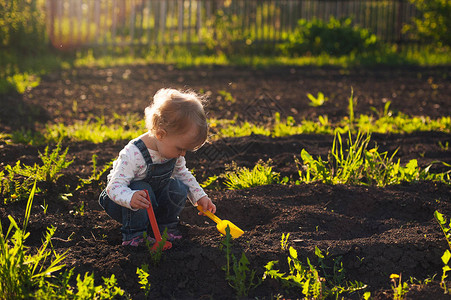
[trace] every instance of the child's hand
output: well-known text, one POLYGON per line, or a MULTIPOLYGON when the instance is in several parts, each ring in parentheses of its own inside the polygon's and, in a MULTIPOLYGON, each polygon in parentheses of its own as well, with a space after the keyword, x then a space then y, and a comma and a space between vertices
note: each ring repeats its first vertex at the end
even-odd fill
POLYGON ((130 204, 131 208, 136 209, 147 209, 149 206, 151 201, 147 200, 146 193, 144 190, 139 190, 141 191, 136 191, 133 195, 130 204))
MULTIPOLYGON (((213 204, 211 199, 207 196, 205 196, 201 198, 197 201, 197 204, 202 206, 203 210, 207 210, 213 213, 214 213, 216 212, 216 208, 215 204, 213 204)), ((199 214, 202 214, 200 211, 199 214)))

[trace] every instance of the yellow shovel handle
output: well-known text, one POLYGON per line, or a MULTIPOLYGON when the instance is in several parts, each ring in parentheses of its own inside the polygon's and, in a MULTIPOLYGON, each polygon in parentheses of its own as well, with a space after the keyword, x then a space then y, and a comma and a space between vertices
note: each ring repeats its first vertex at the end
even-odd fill
POLYGON ((198 205, 197 208, 200 212, 204 213, 204 214, 215 222, 218 223, 222 222, 222 220, 215 215, 209 211, 203 210, 203 207, 200 205, 198 205))

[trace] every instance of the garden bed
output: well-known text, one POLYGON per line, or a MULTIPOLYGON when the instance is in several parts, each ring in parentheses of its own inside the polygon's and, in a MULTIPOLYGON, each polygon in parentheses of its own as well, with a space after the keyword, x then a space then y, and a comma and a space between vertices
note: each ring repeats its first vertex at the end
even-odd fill
MULTIPOLYGON (((296 249, 302 262, 307 257, 316 263, 315 246, 328 255, 329 261, 341 259, 348 280, 364 282, 375 299, 392 299, 390 275, 402 273, 403 280, 413 277, 421 281, 437 274, 434 282, 428 285, 412 285, 409 294, 412 299, 446 299, 438 284, 442 266, 441 256, 447 248, 447 243, 434 217, 435 209, 451 217, 451 186, 442 183, 421 181, 383 187, 339 185, 316 183, 294 185, 298 170, 294 159, 305 149, 313 156, 327 157, 334 136, 309 134, 275 138, 256 135, 245 137, 215 140, 197 152, 187 155, 188 166, 201 183, 210 176, 223 174, 226 165, 235 162, 239 166, 253 167, 259 160, 272 160, 273 170, 291 179, 287 185, 270 185, 231 191, 223 188, 207 191, 217 206, 217 215, 234 223, 246 232, 243 236, 233 241, 232 251, 238 258, 244 252, 257 276, 261 277, 268 262, 278 259, 280 271, 287 271, 288 250, 281 250, 281 235, 289 233, 288 245, 296 249)), ((356 100, 355 115, 382 112, 387 101, 391 101, 391 110, 411 116, 427 116, 433 118, 451 115, 451 72, 446 68, 424 68, 356 70, 297 68, 277 68, 269 70, 217 67, 181 70, 168 66, 131 66, 106 69, 79 69, 52 74, 43 79, 40 86, 22 95, 7 95, 2 98, 1 129, 8 132, 23 126, 33 127, 47 121, 71 124, 74 120, 86 119, 91 115, 112 118, 113 114, 141 113, 151 96, 161 87, 189 88, 209 94, 210 98, 207 108, 210 117, 233 118, 261 123, 276 111, 284 118, 292 115, 297 122, 326 114, 333 122, 348 115, 348 100, 352 87, 356 100), (324 93, 330 100, 320 107, 311 107, 306 94, 324 93), (226 93, 234 97, 233 101, 225 100, 226 93)), ((76 273, 95 272, 96 280, 115 274, 119 286, 138 299, 144 297, 135 270, 144 263, 151 263, 146 247, 131 249, 120 246, 120 226, 103 212, 97 202, 102 179, 74 192, 79 178, 88 178, 92 171, 91 156, 96 153, 100 166, 113 159, 128 141, 116 141, 97 144, 88 142, 64 143, 62 148, 69 147, 68 157, 75 160, 53 186, 49 184, 47 196, 36 196, 30 219, 28 245, 39 246, 46 227, 53 225, 58 227, 52 242, 57 252, 67 251, 66 266, 75 268, 76 273), (60 199, 60 194, 73 193, 67 201, 60 199), (41 206, 45 201, 49 208, 45 214, 41 206)), ((181 215, 182 241, 165 253, 159 265, 150 267, 151 298, 197 299, 201 298, 228 299, 235 297, 235 291, 228 285, 222 268, 226 263, 226 256, 220 245, 223 239, 206 216, 198 216, 195 208, 188 205, 181 215)), ((416 132, 408 134, 372 134, 371 143, 390 153, 399 149, 395 157, 405 163, 414 158, 422 169, 437 160, 451 163, 451 153, 446 145, 451 144, 451 134, 438 132, 416 132)), ((2 166, 20 161, 28 165, 39 162, 38 154, 44 147, 2 144, 0 150, 2 166)), ((284 289, 278 281, 268 279, 249 293, 249 297, 270 298, 279 294, 292 298, 302 294, 284 289)), ((7 227, 9 215, 21 220, 25 212, 24 201, 0 205, 0 216, 3 228, 7 227)), ((437 163, 431 170, 438 172, 447 170, 437 163)), ((349 297, 362 298, 362 291, 349 297)))

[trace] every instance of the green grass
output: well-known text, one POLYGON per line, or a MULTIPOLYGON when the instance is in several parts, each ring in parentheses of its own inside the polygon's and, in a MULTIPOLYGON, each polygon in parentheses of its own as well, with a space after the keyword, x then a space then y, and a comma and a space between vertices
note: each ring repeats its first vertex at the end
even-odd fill
POLYGON ((266 264, 263 280, 271 278, 281 282, 283 287, 305 297, 305 299, 340 299, 340 297, 366 289, 367 285, 361 282, 356 281, 354 282, 346 280, 343 265, 340 261, 340 257, 332 259, 333 267, 327 266, 326 262, 327 258, 319 248, 315 247, 315 254, 317 258, 317 264, 314 264, 309 258, 305 258, 306 264, 301 261, 302 257, 299 256, 297 250, 290 246, 288 250, 289 255, 287 259, 288 268, 289 272, 282 272, 276 269, 279 261, 271 261, 266 264), (329 270, 333 270, 332 274, 329 270))
MULTIPOLYGON (((353 122, 350 117, 346 117, 334 123, 330 122, 327 115, 320 116, 315 120, 303 120, 298 123, 291 116, 281 121, 280 114, 276 113, 271 123, 264 125, 255 124, 248 122, 239 122, 235 120, 224 119, 220 120, 213 118, 209 120, 211 131, 210 140, 217 140, 221 138, 248 136, 252 134, 276 137, 281 137, 299 134, 327 134, 344 133, 350 131, 354 133, 360 132, 387 133, 410 133, 420 131, 434 131, 451 133, 451 117, 447 116, 434 119, 422 116, 416 116, 410 117, 401 113, 394 115, 390 113, 380 113, 380 115, 360 115, 356 117, 350 112, 353 122)), ((47 124, 45 129, 37 132, 33 132, 29 130, 18 130, 9 134, 5 133, 0 133, 0 139, 7 143, 21 143, 35 145, 43 145, 60 141, 87 141, 95 143, 102 143, 106 141, 112 141, 129 140, 145 132, 144 120, 139 120, 139 115, 129 115, 124 117, 116 116, 106 123, 104 117, 83 121, 79 120, 69 126, 62 123, 47 124)))
MULTIPOLYGON (((42 161, 42 165, 35 164, 32 166, 22 164, 20 160, 16 161, 16 165, 6 165, 2 171, 0 171, 0 195, 4 197, 4 203, 19 201, 27 197, 33 182, 39 184, 43 182, 52 183, 56 183, 57 179, 62 175, 62 171, 71 165, 73 161, 68 159, 67 156, 68 148, 61 152, 61 145, 59 142, 54 149, 49 153, 49 146, 46 147, 44 153, 39 153, 39 157, 42 161)), ((41 192, 40 186, 36 191, 41 192)))
POLYGON ((437 211, 435 211, 434 216, 440 227, 444 235, 448 245, 448 249, 446 249, 441 258, 444 265, 442 269, 442 275, 440 285, 444 291, 445 295, 451 293, 451 288, 447 287, 445 278, 449 277, 447 273, 451 271, 450 261, 451 257, 451 220, 448 221, 444 215, 437 211))
POLYGON ((133 124, 130 126, 124 126, 121 122, 110 124, 106 124, 104 118, 100 118, 93 121, 92 120, 82 121, 77 121, 72 125, 67 126, 61 123, 50 125, 48 125, 43 135, 45 140, 49 142, 52 142, 60 140, 79 141, 89 141, 95 143, 101 143, 108 141, 129 140, 143 133, 144 126, 137 126, 133 124))
POLYGON ((256 68, 269 68, 275 66, 314 66, 318 67, 327 66, 332 66, 345 68, 362 66, 364 67, 380 65, 397 66, 413 65, 424 66, 451 65, 451 49, 446 48, 438 49, 429 46, 415 47, 407 47, 400 49, 395 46, 387 46, 386 48, 375 53, 369 54, 353 54, 340 56, 338 57, 326 54, 295 57, 268 55, 226 55, 222 54, 208 55, 194 52, 182 47, 176 47, 168 48, 163 51, 151 50, 142 55, 131 55, 126 53, 120 54, 103 54, 98 51, 90 50, 82 52, 78 52, 72 64, 76 67, 108 67, 122 65, 138 64, 142 65, 155 63, 160 64, 171 64, 181 68, 186 68, 200 66, 216 65, 231 66, 244 66, 256 68))
POLYGON ((240 167, 233 163, 228 168, 224 174, 217 174, 208 178, 201 185, 205 188, 219 188, 224 187, 232 190, 272 184, 295 184, 321 182, 328 184, 342 184, 361 185, 384 186, 398 184, 405 182, 432 181, 442 182, 446 184, 451 184, 451 165, 438 160, 423 168, 419 167, 417 159, 412 159, 403 166, 399 159, 395 160, 396 150, 391 155, 387 152, 379 152, 378 147, 369 148, 371 134, 357 133, 354 137, 348 130, 346 140, 337 132, 327 158, 318 157, 314 158, 304 149, 300 149, 300 159, 295 157, 294 162, 298 167, 298 180, 286 177, 280 179, 280 173, 273 171, 270 161, 266 162, 260 161, 252 168, 240 167), (433 173, 429 170, 433 164, 442 164, 450 170, 440 173, 433 173))
POLYGON ((56 230, 55 226, 49 226, 40 246, 36 250, 26 245, 26 240, 31 234, 26 230, 31 213, 32 204, 36 189, 36 182, 29 194, 23 225, 19 226, 13 217, 9 216, 10 224, 4 235, 2 224, 0 221, 0 299, 111 299, 118 295, 123 295, 124 291, 118 287, 114 274, 109 278, 103 278, 104 285, 94 286, 94 274, 85 273, 83 280, 79 273, 76 279, 76 286, 68 285, 73 273, 73 269, 60 272, 65 266, 63 262, 66 257, 67 251, 59 255, 54 249, 51 240, 56 230))
POLYGON ((247 136, 253 134, 257 134, 275 137, 280 137, 299 134, 333 134, 336 132, 344 133, 350 130, 354 133, 360 131, 364 132, 385 133, 410 133, 418 131, 438 131, 447 133, 451 132, 451 116, 443 117, 436 119, 432 119, 429 117, 418 116, 410 117, 401 113, 394 116, 387 115, 380 117, 369 115, 360 115, 351 122, 349 116, 344 118, 335 123, 331 123, 326 115, 319 116, 317 120, 302 120, 298 125, 293 118, 288 116, 286 120, 281 120, 279 114, 276 114, 271 124, 263 126, 246 122, 239 122, 235 120, 223 120, 211 119, 210 124, 214 133, 213 139, 247 136))
POLYGON ((0 94, 12 92, 24 93, 28 89, 30 89, 39 85, 41 80, 41 76, 63 68, 70 68, 72 65, 72 59, 69 57, 63 54, 48 53, 37 56, 20 56, 13 54, 7 54, 1 51, 0 52, 0 94))
POLYGON ((272 170, 271 163, 270 161, 267 162, 259 161, 253 168, 252 170, 245 167, 239 167, 233 164, 228 171, 223 175, 225 179, 225 183, 224 183, 227 188, 232 190, 237 189, 243 189, 258 186, 279 183, 280 174, 272 170))
POLYGON ((301 154, 302 163, 298 161, 300 182, 321 182, 329 184, 343 184, 384 186, 406 182, 414 182, 422 180, 440 181, 447 184, 451 184, 451 165, 443 162, 433 162, 440 163, 450 168, 447 172, 439 173, 433 173, 429 172, 432 164, 424 168, 420 168, 416 159, 412 159, 404 166, 400 164, 400 160, 395 161, 394 157, 397 151, 390 155, 386 152, 380 153, 377 147, 369 149, 368 146, 370 142, 371 134, 365 135, 359 132, 354 139, 351 135, 350 131, 345 146, 340 133, 336 133, 333 144, 328 156, 325 160, 320 157, 314 158, 303 148, 301 154))
POLYGON ((269 55, 226 55, 222 54, 208 55, 186 48, 177 46, 163 49, 148 49, 148 51, 137 51, 133 52, 128 49, 123 49, 119 51, 105 51, 96 49, 82 50, 72 53, 47 52, 36 57, 24 57, 13 54, 0 54, 0 94, 15 91, 20 93, 39 84, 41 76, 59 69, 68 69, 76 67, 109 67, 125 65, 171 64, 181 68, 218 65, 229 66, 243 66, 255 68, 268 68, 276 66, 332 66, 346 68, 363 66, 363 67, 384 65, 393 66, 415 65, 420 66, 438 66, 451 64, 451 49, 447 48, 436 49, 431 46, 413 47, 407 47, 400 49, 395 46, 388 46, 378 52, 370 54, 353 54, 337 57, 326 54, 311 56, 292 57, 269 55))

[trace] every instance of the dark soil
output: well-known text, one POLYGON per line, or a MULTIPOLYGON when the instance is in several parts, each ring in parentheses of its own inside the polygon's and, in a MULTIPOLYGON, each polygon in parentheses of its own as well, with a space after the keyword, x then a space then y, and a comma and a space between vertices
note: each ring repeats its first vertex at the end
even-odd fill
MULTIPOLYGON (((433 118, 451 115, 451 70, 446 68, 420 68, 356 70, 297 68, 276 68, 269 70, 216 67, 181 70, 170 66, 152 65, 121 67, 106 69, 76 69, 47 75, 38 87, 21 95, 7 95, 1 97, 0 130, 8 132, 21 128, 41 127, 47 122, 71 123, 75 120, 104 115, 107 120, 115 114, 141 113, 154 93, 161 87, 188 88, 206 93, 210 99, 207 109, 211 117, 226 118, 263 122, 277 110, 283 117, 292 116, 298 121, 327 114, 332 121, 345 117, 352 87, 356 101, 355 114, 375 114, 383 111, 385 103, 391 100, 391 110, 413 116, 423 115, 433 118), (306 94, 322 92, 331 100, 317 109, 310 106, 306 94), (234 102, 225 101, 221 94, 225 90, 235 98, 234 102)), ((411 286, 407 298, 412 299, 448 299, 438 284, 442 267, 441 256, 448 245, 433 215, 435 209, 451 217, 451 187, 442 183, 430 182, 417 182, 384 187, 314 184, 288 185, 272 185, 232 191, 223 188, 207 191, 217 205, 217 215, 234 223, 246 232, 243 236, 233 241, 232 252, 239 258, 243 251, 260 279, 267 263, 277 259, 280 271, 287 271, 287 251, 280 248, 282 234, 290 233, 288 244, 297 250, 301 261, 305 264, 307 257, 316 264, 315 247, 328 254, 326 262, 341 261, 346 272, 346 280, 364 282, 375 299, 393 299, 389 275, 401 273, 404 280, 414 277, 420 282, 411 286), (419 283, 435 274, 435 280, 427 286, 419 283)), ((31 246, 39 246, 47 227, 53 225, 58 227, 52 243, 58 253, 67 252, 66 265, 77 273, 94 272, 98 285, 103 277, 115 274, 119 285, 135 299, 145 298, 138 284, 136 269, 145 263, 152 264, 146 248, 129 249, 120 245, 120 225, 108 217, 96 202, 106 177, 74 192, 79 178, 88 178, 92 171, 91 155, 97 154, 99 166, 115 157, 127 141, 96 144, 86 142, 65 144, 73 162, 56 184, 47 184, 47 195, 38 195, 35 199, 28 229, 32 233, 26 243, 31 246), (74 195, 67 201, 62 201, 58 195, 70 192, 74 195), (84 203, 84 215, 74 213, 84 203), (41 207, 44 199, 48 205, 47 215, 41 207)), ((228 285, 222 267, 227 263, 221 245, 222 237, 208 218, 198 215, 195 208, 188 204, 182 214, 180 228, 185 238, 166 251, 160 264, 150 267, 151 299, 232 299, 237 293, 228 285)), ((303 148, 314 156, 326 156, 332 144, 333 137, 324 135, 300 135, 281 138, 257 136, 223 139, 207 144, 199 152, 187 154, 188 166, 201 182, 212 175, 223 173, 227 164, 234 161, 239 166, 251 167, 260 159, 273 161, 274 170, 295 181, 298 175, 294 157, 299 157, 303 148)), ((380 151, 397 151, 396 156, 404 164, 415 157, 422 168, 437 160, 451 164, 451 152, 444 145, 451 143, 451 134, 436 132, 420 132, 411 134, 372 135, 372 142, 378 145, 380 151)), ((0 149, 1 168, 18 160, 26 164, 39 163, 38 153, 43 147, 1 144, 0 149)), ((291 298, 301 298, 300 290, 287 290, 277 281, 267 279, 248 296, 268 299, 280 295, 291 298)), ((11 215, 17 220, 23 220, 25 202, 0 204, 0 215, 3 229, 9 224, 7 216, 11 215)), ((347 296, 354 299, 363 297, 361 292, 347 296)), ((432 171, 445 171, 444 167, 436 165, 432 171)))

